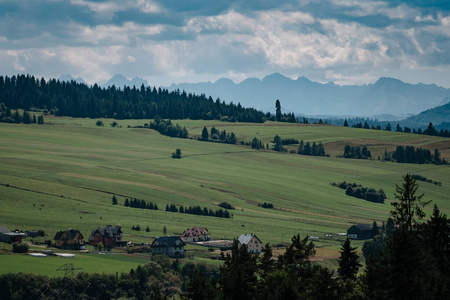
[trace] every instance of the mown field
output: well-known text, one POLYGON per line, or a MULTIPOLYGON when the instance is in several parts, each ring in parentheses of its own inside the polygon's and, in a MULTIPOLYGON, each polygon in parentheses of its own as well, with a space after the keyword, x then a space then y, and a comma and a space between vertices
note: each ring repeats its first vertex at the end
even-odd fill
POLYGON ((396 184, 400 184, 405 173, 418 174, 442 183, 441 186, 419 181, 421 192, 440 207, 442 212, 450 215, 450 166, 401 164, 376 160, 386 151, 394 150, 398 144, 440 150, 443 157, 450 161, 450 139, 410 134, 319 125, 287 124, 272 123, 260 124, 222 123, 218 121, 203 121, 181 120, 173 122, 187 127, 190 135, 200 135, 204 126, 235 133, 239 140, 250 141, 255 137, 268 144, 277 133, 282 138, 293 138, 313 142, 321 141, 330 157, 313 157, 270 151, 257 151, 245 146, 203 142, 193 139, 169 138, 149 129, 127 127, 143 124, 149 120, 118 120, 120 127, 114 128, 108 125, 114 120, 103 120, 106 126, 98 127, 93 119, 56 118, 48 116, 44 126, 0 123, 0 225, 22 230, 43 229, 51 240, 57 231, 71 228, 80 230, 87 240, 91 230, 108 225, 120 224, 128 241, 151 243, 152 237, 163 235, 163 228, 167 227, 167 234, 176 235, 193 226, 208 227, 213 239, 233 239, 244 233, 254 233, 265 243, 277 244, 288 241, 295 234, 321 237, 316 244, 328 258, 336 254, 342 238, 334 236, 356 223, 371 223, 375 220, 380 224, 389 217, 396 184), (163 210, 167 204, 190 206, 198 205, 215 210, 223 200, 235 206, 232 218, 226 219, 167 212, 163 210), (382 188, 389 199, 383 204, 372 203, 345 195, 344 190, 331 186, 331 182, 354 182, 377 189, 382 188), (346 144, 368 145, 374 160, 356 160, 339 158, 346 144), (160 211, 123 207, 125 198, 143 199, 158 204, 160 211), (171 154, 178 148, 182 150, 183 159, 172 159, 171 154), (273 203, 274 209, 262 209, 258 204, 266 202, 273 203), (150 228, 150 232, 130 230, 133 225, 140 225, 141 229, 150 228), (117 197, 119 205, 111 205, 112 195, 117 197), (333 238, 324 238, 324 234, 332 234, 333 238))

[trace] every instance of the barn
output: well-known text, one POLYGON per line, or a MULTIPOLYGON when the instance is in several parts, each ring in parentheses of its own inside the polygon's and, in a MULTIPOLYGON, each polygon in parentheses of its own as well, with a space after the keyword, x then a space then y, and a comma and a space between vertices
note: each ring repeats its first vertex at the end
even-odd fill
POLYGON ((22 235, 18 233, 12 232, 5 226, 0 226, 0 242, 13 243, 21 243, 22 239, 22 235))
POLYGON ((348 238, 353 239, 360 240, 369 239, 373 238, 373 235, 372 226, 368 224, 356 224, 352 226, 347 230, 347 234, 348 238))

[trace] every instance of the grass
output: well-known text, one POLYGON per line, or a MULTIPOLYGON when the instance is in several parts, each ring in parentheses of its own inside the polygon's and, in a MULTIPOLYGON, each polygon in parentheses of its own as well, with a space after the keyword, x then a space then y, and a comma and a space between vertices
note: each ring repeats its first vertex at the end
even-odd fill
MULTIPOLYGON (((87 240, 91 231, 99 227, 120 224, 128 241, 151 243, 154 237, 163 235, 164 225, 172 236, 180 234, 187 228, 194 226, 208 227, 213 239, 233 239, 244 233, 255 233, 265 243, 289 242, 294 234, 318 236, 343 232, 354 223, 380 223, 389 217, 396 184, 400 184, 405 173, 419 174, 433 180, 442 182, 442 187, 419 181, 419 190, 440 207, 442 212, 449 214, 450 174, 448 166, 401 164, 376 160, 358 160, 338 158, 346 144, 368 145, 374 157, 403 144, 419 147, 439 148, 443 157, 450 161, 450 139, 409 134, 321 125, 281 124, 270 122, 265 124, 223 123, 215 121, 181 120, 173 122, 187 127, 190 134, 199 135, 204 126, 235 133, 239 140, 251 141, 255 136, 268 144, 277 133, 280 137, 322 142, 329 157, 312 157, 269 151, 257 151, 244 146, 202 142, 192 139, 180 139, 165 137, 149 129, 127 128, 131 126, 143 125, 144 120, 119 120, 120 129, 107 125, 114 120, 103 119, 105 127, 98 127, 93 119, 56 118, 48 116, 44 126, 0 123, 0 221, 11 229, 31 230, 43 229, 47 234, 46 239, 52 239, 57 231, 72 228, 80 230, 87 240), (223 200, 235 206, 232 219, 226 219, 165 212, 166 204, 190 206, 198 205, 216 210, 223 200), (385 191, 388 197, 386 204, 377 204, 347 196, 343 190, 329 184, 346 180, 385 191), (155 202, 161 210, 155 211, 129 208, 123 206, 125 198, 136 198, 155 202), (149 225, 150 233, 131 231, 131 226, 139 224, 143 230, 149 225), (182 149, 183 159, 172 159, 171 154, 177 148, 182 149), (265 202, 274 203, 274 209, 264 209, 257 205, 265 202), (116 195, 120 205, 111 205, 112 195, 116 195)), ((342 238, 319 239, 315 244, 325 249, 338 249, 342 238)), ((206 255, 193 260, 209 260, 206 255)), ((37 263, 39 258, 25 258, 37 263)))
POLYGON ((92 254, 78 254, 73 258, 64 258, 56 256, 38 257, 33 257, 26 254, 4 255, 0 255, 0 264, 2 267, 1 273, 31 273, 41 275, 46 275, 50 277, 64 276, 64 264, 72 264, 77 268, 77 272, 114 274, 117 272, 119 274, 129 272, 131 268, 135 268, 139 265, 145 264, 149 259, 137 258, 129 255, 113 254, 108 255, 92 254))

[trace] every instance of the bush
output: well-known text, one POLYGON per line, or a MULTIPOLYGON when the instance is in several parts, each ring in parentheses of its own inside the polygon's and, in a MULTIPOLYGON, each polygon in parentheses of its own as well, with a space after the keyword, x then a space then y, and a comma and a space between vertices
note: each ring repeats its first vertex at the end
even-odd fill
POLYGON ((20 243, 22 244, 15 243, 12 245, 12 249, 13 253, 27 253, 29 249, 29 248, 28 244, 20 243))
POLYGON ((235 209, 234 206, 233 206, 230 204, 226 202, 220 202, 222 203, 218 204, 218 206, 226 209, 235 209))

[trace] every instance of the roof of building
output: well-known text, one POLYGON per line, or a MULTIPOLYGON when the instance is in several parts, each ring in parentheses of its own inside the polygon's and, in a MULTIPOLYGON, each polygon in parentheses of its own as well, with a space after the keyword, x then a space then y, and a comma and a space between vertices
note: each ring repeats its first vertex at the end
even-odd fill
POLYGON ((81 238, 84 238, 79 230, 75 230, 71 229, 66 231, 61 231, 57 232, 54 238, 54 240, 59 240, 65 232, 70 239, 75 239, 77 235, 77 233, 79 233, 81 238))
POLYGON ((186 229, 181 236, 188 237, 198 236, 202 236, 209 235, 207 228, 206 228, 195 226, 196 227, 186 229))
POLYGON ((371 225, 367 224, 356 224, 352 226, 349 229, 353 227, 355 227, 360 230, 363 231, 371 231, 372 229, 371 225))
POLYGON ((177 245, 175 244, 177 240, 180 240, 183 246, 186 244, 177 236, 164 236, 162 237, 156 237, 151 246, 154 247, 173 247, 177 245), (158 245, 154 244, 157 242, 158 245))
POLYGON ((261 244, 261 240, 255 235, 251 233, 252 234, 242 234, 238 239, 238 241, 242 244, 248 244, 253 237, 255 237, 261 244))
POLYGON ((89 240, 93 240, 94 238, 95 233, 98 231, 105 237, 115 237, 118 233, 122 233, 121 228, 119 227, 112 227, 112 225, 108 225, 101 229, 100 228, 92 231, 90 235, 89 240))
POLYGON ((5 226, 0 226, 0 233, 7 233, 12 232, 5 226))

